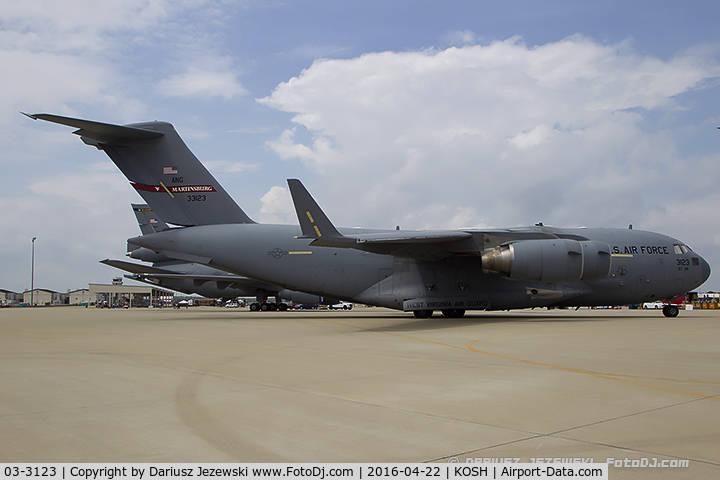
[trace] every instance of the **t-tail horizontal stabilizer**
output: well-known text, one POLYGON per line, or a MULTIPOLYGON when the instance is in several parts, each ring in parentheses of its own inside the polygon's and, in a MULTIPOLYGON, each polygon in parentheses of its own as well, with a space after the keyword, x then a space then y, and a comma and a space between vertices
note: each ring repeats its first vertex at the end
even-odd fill
POLYGON ((29 114, 21 112, 28 117, 35 120, 41 120, 73 127, 78 128, 74 134, 104 143, 116 145, 130 145, 135 143, 158 139, 164 135, 163 132, 128 126, 123 126, 79 119, 48 114, 29 114))

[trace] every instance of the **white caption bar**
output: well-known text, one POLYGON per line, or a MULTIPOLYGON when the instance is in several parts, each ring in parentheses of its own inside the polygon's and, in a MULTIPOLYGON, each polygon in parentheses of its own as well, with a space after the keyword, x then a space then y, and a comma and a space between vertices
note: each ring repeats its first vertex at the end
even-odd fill
POLYGON ((322 464, 318 463, 276 464, 271 463, 259 464, 82 464, 49 463, 15 464, 0 464, 0 480, 30 479, 35 480, 132 480, 220 479, 235 480, 242 479, 323 480, 327 479, 350 480, 396 479, 463 480, 470 478, 517 480, 536 479, 552 479, 570 477, 576 478, 580 477, 603 480, 608 480, 608 465, 604 463, 553 464, 529 463, 465 464, 452 463, 434 464, 381 463, 377 464, 322 464))

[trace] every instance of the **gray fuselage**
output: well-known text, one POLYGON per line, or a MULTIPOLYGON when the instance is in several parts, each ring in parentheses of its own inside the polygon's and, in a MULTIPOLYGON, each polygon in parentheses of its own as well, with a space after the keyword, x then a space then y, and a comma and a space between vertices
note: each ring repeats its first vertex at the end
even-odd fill
MULTIPOLYGON (((475 254, 465 248, 463 254, 448 255, 439 259, 426 259, 371 253, 350 248, 312 247, 307 239, 296 238, 301 234, 299 227, 284 225, 234 224, 183 228, 131 239, 130 243, 207 264, 213 267, 293 289, 299 289, 317 295, 403 310, 426 310, 454 308, 488 310, 525 308, 540 306, 589 306, 633 304, 674 297, 695 289, 709 277, 710 268, 707 262, 676 239, 657 233, 627 229, 552 229, 552 233, 564 238, 581 238, 608 244, 612 257, 609 274, 601 278, 577 281, 544 283, 511 279, 507 274, 484 271, 480 252, 503 233, 470 231, 478 247, 475 254)), ((541 229, 529 227, 512 232, 532 232, 541 229)))

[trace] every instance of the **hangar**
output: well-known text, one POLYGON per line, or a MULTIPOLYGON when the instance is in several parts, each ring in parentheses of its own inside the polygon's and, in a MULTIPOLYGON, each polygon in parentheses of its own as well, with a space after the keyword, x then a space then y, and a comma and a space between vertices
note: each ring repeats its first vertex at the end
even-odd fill
POLYGON ((173 300, 174 292, 167 290, 149 286, 135 286, 123 285, 121 280, 114 280, 112 285, 102 284, 89 284, 89 301, 97 307, 147 307, 151 306, 155 307, 172 306, 173 300))
POLYGON ((23 303, 30 305, 31 303, 36 306, 43 306, 60 305, 64 304, 64 296, 62 293, 47 289, 36 288, 33 290, 26 290, 23 294, 23 303))
POLYGON ((9 290, 0 289, 0 306, 11 306, 19 304, 22 299, 22 294, 17 293, 9 290))
POLYGON ((88 305, 89 301, 89 289, 76 289, 78 290, 67 291, 67 304, 72 305, 79 305, 83 306, 88 305))

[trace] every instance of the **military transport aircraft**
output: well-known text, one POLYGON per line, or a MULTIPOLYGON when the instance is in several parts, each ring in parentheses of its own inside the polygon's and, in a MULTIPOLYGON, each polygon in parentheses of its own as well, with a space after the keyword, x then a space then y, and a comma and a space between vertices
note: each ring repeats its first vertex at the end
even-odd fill
MULTIPOLYGON (((658 233, 628 229, 598 228, 555 228, 538 225, 529 227, 491 230, 389 231, 336 228, 297 179, 288 182, 301 226, 253 223, 206 170, 191 163, 197 160, 170 124, 158 121, 121 126, 38 113, 29 117, 76 127, 84 142, 106 152, 140 194, 169 223, 185 226, 129 239, 129 243, 180 259, 195 262, 287 288, 343 300, 413 312, 417 318, 429 318, 435 309, 450 317, 462 317, 467 310, 499 310, 542 307, 625 305, 674 298, 699 287, 711 275, 708 263, 681 241, 658 233), (214 206, 202 223, 196 220, 205 204, 214 206), (235 221, 226 223, 217 209, 228 208, 235 221)), ((670 304, 662 310, 666 316, 676 316, 679 308, 670 304)))
MULTIPOLYGON (((155 131, 127 126, 118 126, 52 115, 25 115, 29 117, 76 127, 84 142, 106 152, 156 214, 168 223, 185 226, 198 226, 222 223, 254 223, 184 144, 171 125, 161 122, 146 124, 159 129, 155 131)), ((103 263, 140 275, 152 274, 154 283, 187 293, 197 293, 215 298, 233 295, 232 290, 239 292, 237 296, 254 296, 258 300, 250 305, 251 310, 272 310, 286 307, 278 299, 304 304, 337 304, 339 300, 292 290, 235 274, 218 279, 219 272, 188 259, 178 252, 159 255, 153 252, 138 250, 132 256, 141 260, 160 263, 152 267, 116 260, 104 260, 103 263), (268 302, 268 297, 275 297, 276 302, 268 302)), ((145 233, 160 231, 168 226, 164 223, 152 224, 149 220, 140 230, 145 233)))
MULTIPOLYGON (((335 305, 338 301, 294 291, 290 291, 274 285, 221 271, 201 264, 170 258, 164 254, 136 246, 128 245, 128 256, 141 261, 154 263, 152 266, 119 260, 104 259, 101 263, 129 272, 126 278, 155 285, 186 293, 196 293, 209 298, 218 298, 231 299, 239 297, 256 297, 257 301, 250 304, 250 311, 286 310, 288 305, 280 301, 284 300, 301 304, 320 304, 335 305), (268 297, 275 297, 275 302, 269 302, 268 297)), ((157 216, 150 206, 145 204, 131 204, 143 235, 169 230, 169 226, 157 216)))

